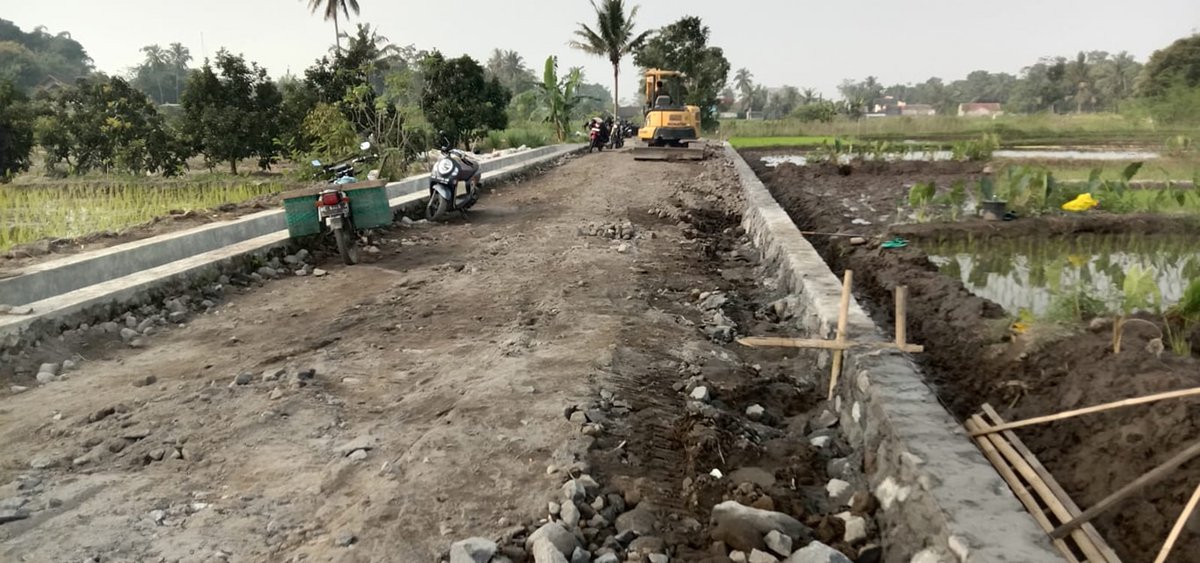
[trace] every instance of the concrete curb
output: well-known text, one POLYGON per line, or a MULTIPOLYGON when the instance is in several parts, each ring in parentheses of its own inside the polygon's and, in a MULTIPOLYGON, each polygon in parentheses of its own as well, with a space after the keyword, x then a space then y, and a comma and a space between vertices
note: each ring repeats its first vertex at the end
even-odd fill
MULTIPOLYGON (((25 305, 218 249, 286 229, 286 219, 282 209, 273 209, 252 214, 230 221, 219 222, 36 264, 23 268, 17 275, 0 280, 0 304, 25 305)), ((482 163, 483 172, 491 177, 515 166, 528 166, 578 150, 581 145, 554 145, 518 153, 482 163)), ((395 198, 414 193, 424 193, 428 185, 428 173, 388 184, 388 198, 395 198)))
MULTIPOLYGON (((260 212, 231 222, 236 225, 216 236, 220 241, 260 227, 262 222, 280 222, 279 228, 258 236, 241 239, 208 251, 190 254, 169 262, 55 294, 23 305, 33 308, 33 314, 21 316, 0 316, 0 350, 16 348, 47 335, 52 335, 80 324, 108 320, 133 305, 141 305, 182 290, 197 280, 212 279, 248 257, 263 255, 291 244, 281 210, 260 212)), ((38 268, 39 277, 73 275, 81 267, 122 271, 147 260, 137 258, 137 252, 179 252, 179 232, 119 246, 116 252, 101 251, 57 261, 67 263, 67 268, 38 268), (167 245, 156 250, 155 244, 167 245)), ((538 149, 535 155, 513 161, 485 163, 484 183, 502 181, 563 157, 582 152, 583 145, 559 145, 543 150, 538 149)), ((427 175, 389 184, 390 206, 395 214, 422 206, 427 195, 428 179, 427 175)), ((220 228, 226 222, 190 230, 185 233, 220 228)), ((0 287, 6 300, 10 288, 0 287)))
MULTIPOLYGON (((943 408, 913 362, 899 353, 848 353, 835 403, 845 434, 863 454, 865 472, 882 507, 877 515, 882 531, 885 562, 925 563, 1047 563, 1064 561, 1007 486, 967 436, 961 425, 943 408)), ((797 298, 799 323, 812 335, 832 339, 837 322, 841 288, 839 280, 738 153, 726 144, 726 153, 735 166, 747 202, 742 224, 764 256, 764 262, 775 271, 781 287, 797 298)), ((879 330, 856 301, 851 302, 848 330, 858 340, 884 340, 879 330)))

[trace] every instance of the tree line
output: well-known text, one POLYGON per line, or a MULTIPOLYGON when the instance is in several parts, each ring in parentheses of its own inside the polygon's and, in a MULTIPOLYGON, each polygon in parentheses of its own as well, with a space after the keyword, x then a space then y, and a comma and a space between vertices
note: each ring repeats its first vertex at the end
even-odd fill
POLYGON ((1162 121, 1195 120, 1200 112, 1200 35, 1180 39, 1154 53, 1144 65, 1127 52, 1111 53, 1103 51, 1078 52, 1074 57, 1046 57, 1025 68, 1017 75, 978 70, 961 79, 948 82, 936 76, 917 84, 884 84, 872 75, 862 80, 846 79, 838 87, 839 99, 826 100, 811 89, 802 90, 791 86, 773 89, 755 83, 751 72, 744 68, 738 70, 732 84, 722 94, 722 110, 746 111, 772 119, 792 117, 808 121, 829 121, 839 114, 857 118, 869 112, 877 101, 890 97, 908 104, 930 105, 940 114, 956 115, 959 104, 981 102, 1000 103, 1007 112, 1029 114, 1046 112, 1059 113, 1121 112, 1135 108, 1162 121))

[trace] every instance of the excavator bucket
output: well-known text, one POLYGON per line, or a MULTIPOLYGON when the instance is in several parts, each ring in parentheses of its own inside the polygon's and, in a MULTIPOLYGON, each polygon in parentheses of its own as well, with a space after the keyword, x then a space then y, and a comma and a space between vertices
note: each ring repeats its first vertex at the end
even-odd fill
POLYGON ((635 161, 698 161, 707 159, 707 152, 704 143, 693 142, 687 147, 653 147, 643 144, 634 147, 631 151, 635 161))

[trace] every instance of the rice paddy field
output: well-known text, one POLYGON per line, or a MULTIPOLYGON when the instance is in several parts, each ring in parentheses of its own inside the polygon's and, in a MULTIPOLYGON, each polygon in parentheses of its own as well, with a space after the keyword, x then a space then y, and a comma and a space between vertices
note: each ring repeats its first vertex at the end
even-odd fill
POLYGON ((230 179, 221 181, 174 183, 159 185, 132 182, 74 182, 67 180, 60 184, 39 183, 30 185, 0 185, 0 251, 6 251, 14 246, 48 238, 72 238, 105 231, 121 231, 171 213, 211 209, 227 203, 240 203, 284 190, 283 182, 230 179))

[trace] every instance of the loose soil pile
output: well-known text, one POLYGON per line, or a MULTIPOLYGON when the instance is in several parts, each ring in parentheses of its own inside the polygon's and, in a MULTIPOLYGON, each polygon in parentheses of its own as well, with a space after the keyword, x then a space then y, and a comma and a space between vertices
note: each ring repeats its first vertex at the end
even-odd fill
MULTIPOLYGON (((1010 320, 998 305, 972 295, 958 280, 940 274, 921 249, 920 240, 965 234, 1005 237, 1059 235, 1078 233, 1197 233, 1196 223, 1189 219, 1094 215, 1081 218, 1037 218, 997 224, 973 220, 951 225, 915 225, 889 229, 911 184, 931 181, 945 187, 960 179, 977 180, 983 165, 967 163, 935 163, 859 164, 849 169, 829 166, 798 167, 787 163, 770 169, 758 159, 763 153, 745 152, 745 158, 802 230, 864 234, 871 241, 856 247, 848 239, 814 236, 809 239, 835 271, 854 269, 857 296, 883 326, 891 326, 891 291, 898 285, 910 286, 909 335, 927 348, 919 358, 940 398, 960 420, 990 402, 1010 421, 1142 395, 1200 385, 1200 364, 1195 357, 1157 356, 1144 349, 1158 334, 1151 328, 1128 327, 1121 355, 1112 354, 1110 326, 1098 320, 1090 330, 1081 329, 1047 338, 1017 337, 1009 331, 1010 320), (911 239, 908 249, 882 250, 878 241, 899 235, 911 239)), ((1184 400, 1126 409, 1028 428, 1018 433, 1079 505, 1087 508, 1200 438, 1200 401, 1184 400)), ((1200 481, 1200 462, 1194 461, 1094 521, 1097 528, 1126 563, 1150 562, 1157 552, 1186 501, 1200 481)), ((1173 552, 1172 562, 1194 561, 1200 550, 1200 518, 1194 518, 1173 552)))

